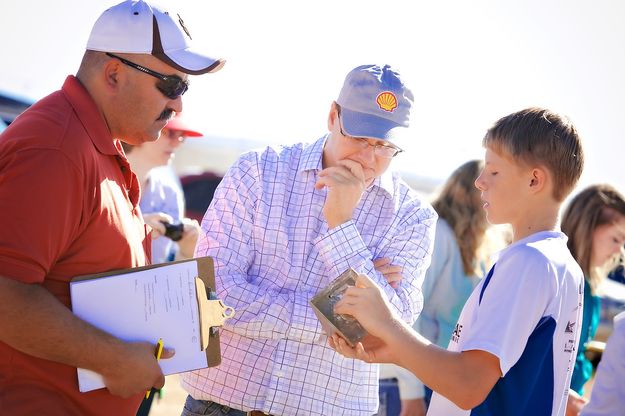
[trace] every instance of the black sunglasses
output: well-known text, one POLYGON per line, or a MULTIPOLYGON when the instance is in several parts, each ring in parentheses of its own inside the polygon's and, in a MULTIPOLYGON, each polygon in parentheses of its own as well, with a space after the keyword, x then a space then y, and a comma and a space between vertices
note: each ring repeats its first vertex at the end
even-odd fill
POLYGON ((106 52, 106 55, 119 60, 126 65, 159 79, 160 81, 156 83, 156 88, 167 97, 171 99, 176 99, 185 93, 188 89, 189 83, 176 75, 164 75, 143 66, 134 63, 111 53, 106 52))

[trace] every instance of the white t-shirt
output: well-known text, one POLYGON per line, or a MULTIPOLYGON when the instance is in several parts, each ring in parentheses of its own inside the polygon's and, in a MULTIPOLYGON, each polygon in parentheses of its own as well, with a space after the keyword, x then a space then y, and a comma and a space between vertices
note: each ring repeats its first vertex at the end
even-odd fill
POLYGON ((528 415, 537 416, 565 415, 566 402, 582 320, 583 284, 583 273, 566 246, 567 237, 563 233, 546 231, 533 234, 511 245, 500 252, 498 259, 486 278, 479 283, 465 305, 448 346, 449 351, 483 350, 498 357, 503 377, 499 379, 483 403, 471 410, 463 410, 435 392, 427 416, 485 415, 502 416, 528 415))

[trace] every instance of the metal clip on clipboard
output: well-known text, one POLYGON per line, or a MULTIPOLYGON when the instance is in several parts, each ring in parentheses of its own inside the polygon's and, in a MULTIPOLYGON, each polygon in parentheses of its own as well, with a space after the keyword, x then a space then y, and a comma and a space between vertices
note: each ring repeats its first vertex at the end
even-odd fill
POLYGON ((212 328, 222 326, 226 319, 234 317, 235 311, 232 307, 226 306, 220 299, 213 299, 211 290, 207 287, 201 279, 196 277, 195 281, 196 285, 196 293, 198 305, 200 326, 201 347, 204 351, 208 346, 212 328))

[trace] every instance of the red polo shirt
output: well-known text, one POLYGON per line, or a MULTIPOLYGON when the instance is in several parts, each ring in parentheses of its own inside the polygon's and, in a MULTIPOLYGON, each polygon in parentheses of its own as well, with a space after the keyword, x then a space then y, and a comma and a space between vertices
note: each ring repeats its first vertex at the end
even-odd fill
MULTIPOLYGON (((122 152, 119 142, 113 139, 100 113, 87 91, 75 77, 69 75, 62 89, 39 101, 20 116, 0 135, 0 275, 26 283, 41 284, 66 306, 70 307, 69 282, 75 276, 146 265, 149 254, 150 240, 138 207, 140 193, 138 182, 122 152)), ((78 392, 76 368, 24 354, 0 341, 0 413, 10 415, 135 415, 141 396, 124 399, 112 395, 105 389, 84 393, 78 392)))

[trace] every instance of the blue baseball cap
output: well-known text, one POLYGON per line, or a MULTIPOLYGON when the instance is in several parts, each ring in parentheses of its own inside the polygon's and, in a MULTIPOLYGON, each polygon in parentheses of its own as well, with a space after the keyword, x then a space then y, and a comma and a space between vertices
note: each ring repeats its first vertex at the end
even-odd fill
POLYGON ((401 80, 399 73, 388 65, 364 65, 355 68, 347 74, 344 84, 336 101, 341 106, 340 122, 344 133, 350 136, 386 140, 390 141, 397 138, 398 130, 409 126, 410 111, 414 98, 412 93, 401 80))

